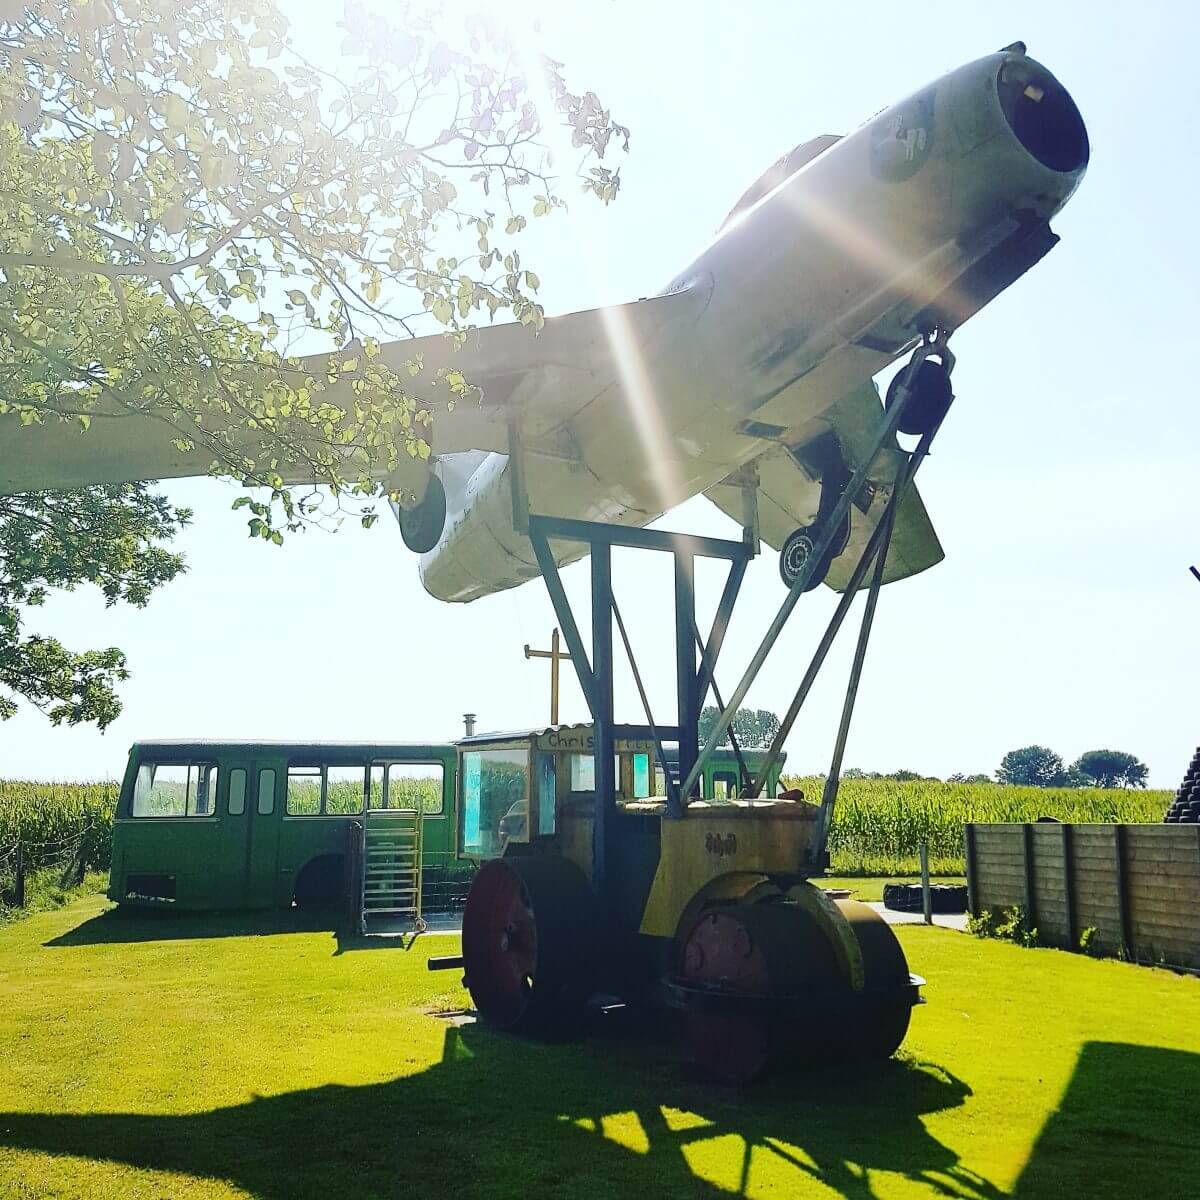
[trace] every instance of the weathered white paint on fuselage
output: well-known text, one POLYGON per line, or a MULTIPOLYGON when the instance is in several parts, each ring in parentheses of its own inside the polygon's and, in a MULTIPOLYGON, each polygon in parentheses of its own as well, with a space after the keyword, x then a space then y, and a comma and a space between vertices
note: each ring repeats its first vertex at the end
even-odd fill
MULTIPOLYGON (((1049 219, 1071 195, 1084 172, 1057 172, 1042 165, 1022 146, 1003 116, 994 81, 1008 54, 996 54, 967 65, 881 114, 819 155, 730 224, 662 294, 686 292, 693 298, 686 320, 673 323, 616 378, 589 375, 564 427, 536 426, 526 430, 526 481, 531 511, 643 526, 686 498, 705 491, 773 444, 738 429, 747 419, 784 429, 777 439, 795 445, 831 405, 894 361, 915 339, 914 317, 996 242, 1018 211, 1049 219), (925 159, 908 179, 881 178, 873 169, 890 151, 902 174, 907 145, 887 135, 907 113, 906 135, 916 136, 911 117, 919 100, 932 104, 933 121, 919 154, 925 159), (647 439, 633 404, 652 405, 660 440, 647 439), (537 446, 574 445, 578 460, 539 456, 537 446)), ((507 455, 491 454, 478 466, 466 491, 449 494, 452 510, 440 543, 420 560, 424 587, 442 600, 465 601, 518 584, 538 574, 528 539, 514 530, 507 455)), ((582 556, 583 546, 555 546, 560 563, 582 556)))

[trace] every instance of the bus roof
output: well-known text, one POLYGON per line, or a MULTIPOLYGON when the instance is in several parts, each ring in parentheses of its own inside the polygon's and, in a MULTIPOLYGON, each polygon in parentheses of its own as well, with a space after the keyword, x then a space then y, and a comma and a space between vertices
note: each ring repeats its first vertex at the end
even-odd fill
POLYGON ((129 753, 186 754, 204 751, 230 750, 235 752, 266 751, 276 752, 349 755, 356 754, 387 758, 388 752, 449 754, 453 752, 454 745, 447 743, 400 742, 252 740, 207 738, 203 739, 143 739, 133 743, 129 753))

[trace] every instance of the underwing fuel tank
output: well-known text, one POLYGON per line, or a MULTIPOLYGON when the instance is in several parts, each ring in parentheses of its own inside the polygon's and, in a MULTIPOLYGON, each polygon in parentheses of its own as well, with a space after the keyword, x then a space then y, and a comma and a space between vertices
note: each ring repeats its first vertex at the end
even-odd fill
MULTIPOLYGON (((751 188, 704 251, 654 299, 703 293, 702 312, 608 384, 589 379, 590 393, 559 432, 578 450, 577 462, 531 457, 525 481, 533 512, 641 525, 780 446, 796 448, 821 432, 824 414, 910 350, 930 327, 954 330, 1033 266, 1058 240, 1048 224, 1079 186, 1091 152, 1084 121, 1066 88, 1019 43, 957 69, 839 138, 825 137, 798 149, 795 170, 779 163, 751 188), (647 426, 657 435, 653 456, 639 440, 647 426), (638 421, 636 407, 653 408, 653 421, 638 421), (653 469, 667 459, 670 471, 653 469)), ((519 584, 537 574, 531 543, 514 529, 507 459, 496 454, 452 497, 441 540, 420 560, 423 584, 438 599, 466 601, 519 584)), ((563 562, 581 552, 565 543, 553 549, 563 562)))

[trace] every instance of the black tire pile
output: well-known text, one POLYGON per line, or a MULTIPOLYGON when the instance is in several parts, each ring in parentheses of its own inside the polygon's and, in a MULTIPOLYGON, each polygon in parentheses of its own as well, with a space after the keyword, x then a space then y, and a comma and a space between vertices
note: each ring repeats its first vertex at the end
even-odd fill
MULTIPOLYGON (((891 911, 908 912, 923 912, 922 890, 920 884, 886 884, 883 889, 883 906, 891 911)), ((930 886, 932 912, 941 914, 962 913, 967 910, 968 893, 965 885, 934 884, 930 886)))
POLYGON ((1200 749, 1197 749, 1173 801, 1164 818, 1164 823, 1174 823, 1193 824, 1200 823, 1200 749))

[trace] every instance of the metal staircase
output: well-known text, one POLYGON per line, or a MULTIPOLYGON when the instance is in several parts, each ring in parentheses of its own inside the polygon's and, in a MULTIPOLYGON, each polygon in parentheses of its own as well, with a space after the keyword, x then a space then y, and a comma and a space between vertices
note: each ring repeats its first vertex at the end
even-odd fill
POLYGON ((421 913, 422 865, 422 813, 413 809, 367 809, 361 822, 359 932, 364 935, 376 933, 423 932, 426 926, 421 913))

